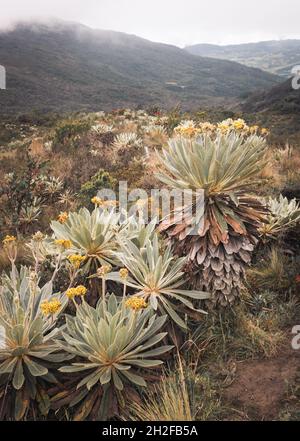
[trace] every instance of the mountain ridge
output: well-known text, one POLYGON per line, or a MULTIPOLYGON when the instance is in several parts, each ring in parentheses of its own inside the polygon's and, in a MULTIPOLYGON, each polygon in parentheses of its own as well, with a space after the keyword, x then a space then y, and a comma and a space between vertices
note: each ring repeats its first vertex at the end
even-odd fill
POLYGON ((297 115, 299 118, 300 110, 300 90, 293 89, 292 84, 292 78, 291 78, 279 84, 264 92, 256 93, 252 95, 243 103, 242 107, 243 111, 254 113, 255 112, 269 112, 273 113, 297 115))
POLYGON ((179 103, 184 107, 189 108, 211 105, 222 105, 237 101, 238 97, 251 94, 254 90, 269 88, 279 81, 278 77, 237 63, 194 56, 175 46, 161 43, 155 43, 137 36, 108 30, 94 30, 82 24, 59 22, 52 26, 40 23, 20 24, 11 30, 0 32, 0 63, 7 68, 7 89, 0 94, 0 113, 27 112, 33 109, 44 111, 59 110, 63 111, 108 109, 122 107, 161 105, 171 107, 179 103))
POLYGON ((200 44, 190 45, 183 48, 189 53, 200 56, 205 56, 239 62, 252 67, 256 67, 287 78, 291 75, 291 70, 295 65, 300 64, 300 40, 296 39, 288 39, 284 40, 273 40, 240 44, 226 45, 200 44))

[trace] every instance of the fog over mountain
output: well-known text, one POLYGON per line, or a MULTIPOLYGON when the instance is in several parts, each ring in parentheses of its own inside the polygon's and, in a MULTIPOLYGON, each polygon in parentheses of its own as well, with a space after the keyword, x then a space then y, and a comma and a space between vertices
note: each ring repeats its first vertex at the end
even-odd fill
POLYGON ((0 27, 9 26, 15 21, 20 20, 46 19, 53 16, 65 20, 69 20, 82 23, 95 29, 108 29, 137 35, 153 41, 174 44, 180 46, 190 45, 199 43, 232 44, 272 40, 300 38, 299 20, 300 12, 300 4, 298 0, 285 0, 283 5, 283 0, 253 0, 249 2, 242 2, 238 0, 212 0, 208 1, 188 0, 184 2, 177 0, 126 0, 54 0, 50 2, 37 0, 11 0, 1 7, 0 22, 0 27))
POLYGON ((169 108, 179 103, 186 108, 197 108, 208 105, 232 104, 238 101, 240 97, 248 95, 258 89, 270 88, 280 80, 277 76, 233 62, 195 56, 175 46, 151 42, 136 36, 112 31, 94 30, 81 24, 59 21, 50 24, 37 22, 17 25, 13 29, 0 32, 0 63, 7 68, 7 89, 0 94, 2 113, 19 111, 24 112, 35 109, 42 110, 96 110, 100 108, 109 109, 117 107, 158 104, 169 108))

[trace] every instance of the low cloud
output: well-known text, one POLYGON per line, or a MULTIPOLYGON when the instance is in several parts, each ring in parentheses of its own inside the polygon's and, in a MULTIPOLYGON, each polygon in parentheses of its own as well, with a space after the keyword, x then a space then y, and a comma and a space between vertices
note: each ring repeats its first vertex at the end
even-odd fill
POLYGON ((54 22, 50 17, 82 23, 93 28, 108 29, 135 34, 148 39, 174 44, 182 46, 195 43, 211 43, 224 44, 273 39, 292 38, 300 38, 299 24, 300 8, 300 0, 253 0, 249 2, 242 2, 238 0, 210 0, 209 2, 196 0, 187 0, 183 2, 179 0, 84 0, 46 0, 42 2, 38 0, 10 0, 2 8, 0 18, 0 28, 6 30, 12 28, 17 21, 41 21, 54 22))

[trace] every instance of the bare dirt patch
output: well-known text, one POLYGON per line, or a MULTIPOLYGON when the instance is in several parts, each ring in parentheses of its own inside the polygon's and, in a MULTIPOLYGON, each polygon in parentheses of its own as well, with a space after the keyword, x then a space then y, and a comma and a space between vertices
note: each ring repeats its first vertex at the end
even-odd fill
POLYGON ((300 352, 292 349, 289 340, 282 351, 276 356, 268 359, 260 360, 249 360, 238 363, 235 380, 224 392, 223 396, 231 408, 237 409, 243 413, 250 419, 267 420, 277 419, 279 412, 286 397, 288 385, 294 383, 300 372, 300 352))

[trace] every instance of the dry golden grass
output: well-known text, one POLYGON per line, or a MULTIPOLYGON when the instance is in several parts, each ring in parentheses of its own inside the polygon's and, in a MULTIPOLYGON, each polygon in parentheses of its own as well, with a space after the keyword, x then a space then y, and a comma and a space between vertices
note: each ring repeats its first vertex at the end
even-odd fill
MULTIPOLYGON (((21 264, 28 264, 30 259, 29 258, 29 253, 23 241, 17 241, 17 257, 16 264, 20 265, 21 264)), ((11 268, 11 264, 4 249, 1 246, 0 251, 0 275, 2 271, 9 271, 11 268)))
POLYGON ((264 318, 260 317, 252 317, 240 311, 239 314, 238 327, 237 331, 239 336, 234 342, 235 346, 242 348, 247 351, 249 357, 252 353, 253 358, 254 357, 261 355, 267 358, 271 357, 277 354, 281 346, 285 339, 284 333, 278 329, 276 316, 270 314, 270 315, 264 318))
POLYGON ((73 167, 74 167, 74 159, 70 156, 66 157, 66 156, 59 152, 55 152, 57 153, 51 153, 51 157, 49 154, 48 160, 49 159, 51 158, 51 162, 55 165, 54 169, 55 173, 55 176, 61 179, 61 180, 65 180, 66 176, 69 176, 73 167))
POLYGON ((167 144, 168 140, 168 138, 167 134, 159 133, 149 133, 149 135, 145 135, 144 140, 144 144, 151 148, 160 147, 161 147, 167 144))
POLYGON ((293 148, 288 145, 283 150, 272 145, 267 152, 266 157, 266 164, 259 176, 263 181, 263 183, 260 188, 261 190, 261 194, 272 194, 280 192, 286 187, 288 186, 300 184, 300 154, 299 149, 293 148))
POLYGON ((274 156, 275 160, 275 168, 276 172, 281 178, 282 182, 282 186, 300 183, 300 151, 287 145, 285 149, 280 150, 280 149, 275 150, 274 156))
POLYGON ((11 159, 11 160, 15 159, 16 155, 16 150, 14 149, 10 149, 12 150, 2 151, 0 153, 0 160, 5 159, 11 159))
POLYGON ((129 414, 133 420, 148 421, 192 421, 196 418, 192 411, 189 393, 182 361, 178 348, 177 349, 177 363, 172 371, 173 372, 165 373, 161 378, 160 382, 147 389, 142 398, 142 402, 134 402, 129 409, 129 414))
POLYGON ((163 376, 160 383, 156 385, 145 393, 141 403, 134 403, 131 407, 132 419, 143 421, 193 421, 194 417, 191 411, 186 384, 178 379, 175 374, 170 376, 163 376))
POLYGON ((127 122, 127 123, 122 125, 122 130, 120 130, 120 132, 127 133, 136 133, 138 129, 138 125, 136 123, 132 122, 127 122))
POLYGON ((47 156, 47 152, 44 145, 43 138, 39 137, 40 138, 34 138, 31 143, 29 147, 29 151, 31 156, 36 157, 43 157, 47 156))

